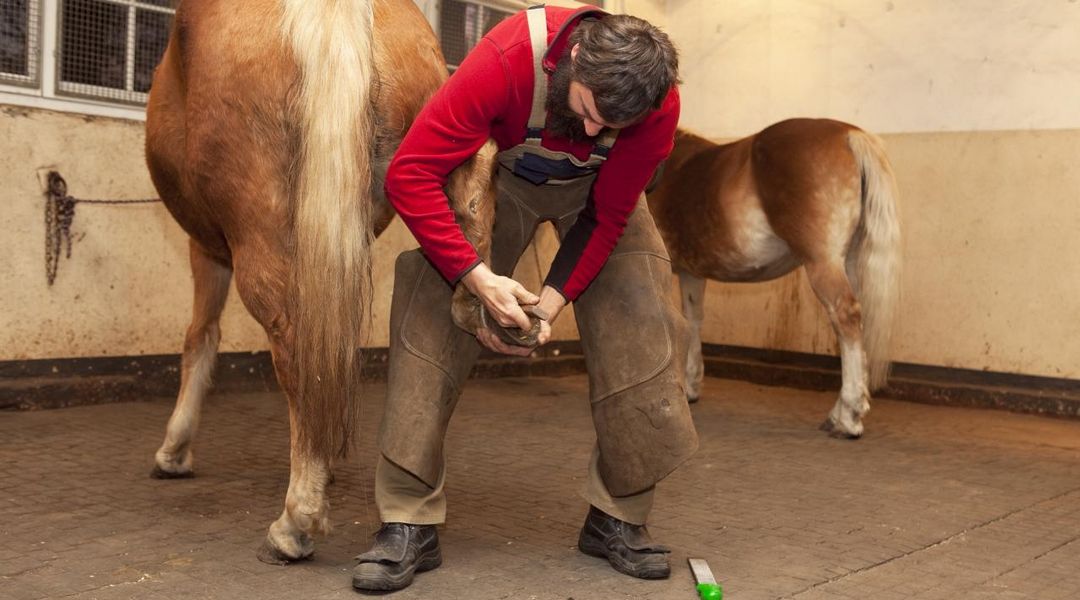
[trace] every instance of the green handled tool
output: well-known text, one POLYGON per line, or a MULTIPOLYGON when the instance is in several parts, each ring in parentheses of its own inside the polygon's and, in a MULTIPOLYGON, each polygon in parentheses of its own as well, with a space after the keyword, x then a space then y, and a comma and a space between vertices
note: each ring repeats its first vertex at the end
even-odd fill
POLYGON ((701 600, 722 600, 723 596, 723 591, 713 575, 705 559, 689 558, 688 561, 691 570, 697 583, 696 587, 699 596, 701 600))

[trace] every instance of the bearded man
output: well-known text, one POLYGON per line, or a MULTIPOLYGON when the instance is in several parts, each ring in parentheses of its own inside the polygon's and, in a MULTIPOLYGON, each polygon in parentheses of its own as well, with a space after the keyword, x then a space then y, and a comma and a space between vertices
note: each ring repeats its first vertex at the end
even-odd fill
POLYGON ((443 442, 450 417, 481 344, 496 352, 526 356, 531 350, 509 345, 484 326, 472 336, 453 325, 450 308, 453 285, 465 284, 500 325, 528 329, 531 323, 520 305, 533 305, 542 317, 539 343, 550 339, 550 323, 573 301, 590 380, 591 407, 597 435, 582 496, 591 504, 578 541, 581 552, 607 559, 616 570, 641 579, 669 576, 669 549, 653 542, 645 525, 652 506, 655 485, 695 451, 698 442, 686 400, 681 366, 687 345, 687 326, 670 298, 670 261, 644 202, 643 188, 672 149, 679 112, 677 52, 665 33, 641 19, 588 8, 576 10, 540 6, 507 18, 484 37, 418 116, 388 168, 386 193, 421 248, 398 257, 392 307, 388 399, 380 430, 375 498, 383 525, 353 571, 353 586, 362 590, 394 590, 409 586, 415 574, 442 564, 436 526, 446 519, 443 442), (497 203, 491 263, 486 265, 462 233, 443 189, 452 170, 472 156, 491 137, 498 143, 497 203), (538 296, 508 277, 542 221, 554 223, 562 242, 538 296))

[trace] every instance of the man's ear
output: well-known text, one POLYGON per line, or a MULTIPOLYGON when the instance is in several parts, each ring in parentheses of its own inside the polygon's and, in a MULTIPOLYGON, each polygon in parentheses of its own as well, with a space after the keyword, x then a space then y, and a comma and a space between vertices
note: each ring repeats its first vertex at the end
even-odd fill
POLYGON ((571 60, 575 60, 578 53, 580 44, 578 43, 577 43, 572 47, 571 52, 571 60))

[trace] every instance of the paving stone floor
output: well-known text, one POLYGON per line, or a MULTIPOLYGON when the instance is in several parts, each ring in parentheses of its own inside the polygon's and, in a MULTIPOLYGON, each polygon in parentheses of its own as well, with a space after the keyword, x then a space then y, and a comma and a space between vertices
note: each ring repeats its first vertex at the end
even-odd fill
MULTIPOLYGON (((704 557, 725 586, 727 599, 1080 599, 1080 422, 877 400, 861 441, 832 440, 816 429, 834 395, 710 378, 704 399, 693 408, 702 444, 697 455, 661 485, 651 525, 654 537, 674 548, 672 577, 667 581, 641 582, 615 573, 603 561, 579 554, 573 544, 587 505, 576 495, 593 440, 584 376, 471 381, 448 436, 450 517, 442 531, 444 567, 424 575, 394 599, 694 599, 686 557, 704 557)), ((371 383, 360 454, 339 468, 331 492, 335 533, 319 540, 314 560, 284 567, 265 566, 254 557, 266 527, 279 514, 287 482, 287 428, 284 401, 278 393, 220 394, 209 399, 196 449, 196 479, 163 482, 147 477, 172 404, 162 401, 92 406, 30 413, 0 413, 0 599, 358 598, 348 584, 353 555, 365 550, 378 521, 372 498, 373 436, 385 387, 371 383)))

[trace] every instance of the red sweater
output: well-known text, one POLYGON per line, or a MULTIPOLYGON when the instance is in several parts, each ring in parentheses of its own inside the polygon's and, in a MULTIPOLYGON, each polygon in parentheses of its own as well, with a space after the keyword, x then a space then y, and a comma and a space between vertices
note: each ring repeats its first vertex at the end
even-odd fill
MULTIPOLYGON (((425 106, 404 139, 390 165, 385 184, 387 196, 418 241, 424 253, 448 281, 455 282, 480 261, 474 248, 464 237, 443 190, 451 171, 473 155, 490 136, 502 151, 524 142, 531 105, 533 78, 532 54, 525 12, 505 19, 487 34, 425 106)), ((656 167, 671 153, 680 107, 678 91, 674 86, 659 109, 651 112, 639 123, 622 129, 598 175, 586 208, 568 233, 557 254, 546 282, 572 301, 587 287, 603 266, 625 228, 628 217, 656 167)), ((598 11, 587 8, 575 10, 547 6, 548 51, 543 62, 549 76, 566 47, 570 33, 584 15, 598 11)), ((585 161, 594 144, 592 140, 577 142, 544 133, 541 145, 551 150, 568 152, 585 161)))

